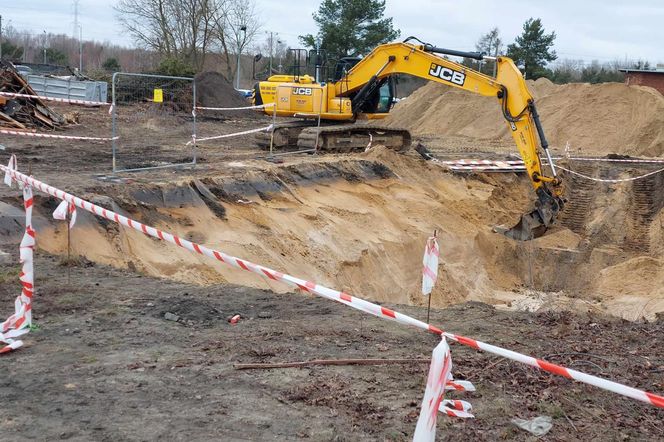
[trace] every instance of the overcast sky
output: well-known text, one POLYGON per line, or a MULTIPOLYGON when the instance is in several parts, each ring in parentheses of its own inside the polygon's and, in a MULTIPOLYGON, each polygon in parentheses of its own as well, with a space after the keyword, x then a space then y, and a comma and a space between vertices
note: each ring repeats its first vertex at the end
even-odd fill
MULTIPOLYGON (((646 59, 652 62, 664 62, 664 0, 634 0, 630 1, 606 0, 562 0, 547 2, 528 0, 503 0, 499 1, 479 0, 387 0, 386 15, 393 17, 395 26, 401 30, 401 38, 413 35, 438 46, 463 50, 472 50, 479 36, 494 26, 498 26, 505 42, 510 43, 521 31, 523 22, 530 17, 541 18, 547 31, 556 30, 555 49, 561 58, 608 61, 619 59, 646 59)), ((47 32, 73 34, 73 0, 0 0, 0 11, 4 24, 38 33, 47 32)), ((264 30, 278 32, 279 38, 292 47, 298 47, 297 35, 317 32, 311 14, 318 8, 319 0, 302 0, 291 4, 282 0, 256 0, 264 30)), ((117 24, 112 6, 116 0, 80 0, 80 17, 84 38, 130 45, 132 41, 117 24)))

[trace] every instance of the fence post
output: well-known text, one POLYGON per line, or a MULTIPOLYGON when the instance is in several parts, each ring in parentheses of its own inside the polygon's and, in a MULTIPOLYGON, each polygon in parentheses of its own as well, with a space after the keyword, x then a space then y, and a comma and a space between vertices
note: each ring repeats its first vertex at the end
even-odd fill
POLYGON ((192 162, 195 167, 197 160, 197 114, 196 110, 197 104, 197 97, 196 80, 194 77, 193 82, 193 104, 192 108, 193 122, 193 147, 192 162))
POLYGON ((112 140, 112 172, 115 173, 117 169, 116 164, 116 132, 117 134, 116 125, 116 114, 117 110, 116 105, 116 79, 119 72, 115 72, 112 77, 112 140))

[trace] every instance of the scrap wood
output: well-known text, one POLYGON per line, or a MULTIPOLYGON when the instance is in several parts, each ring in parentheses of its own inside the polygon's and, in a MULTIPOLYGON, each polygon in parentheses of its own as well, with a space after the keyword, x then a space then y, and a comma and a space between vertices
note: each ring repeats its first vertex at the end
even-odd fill
MULTIPOLYGON (((19 128, 23 129, 30 128, 36 129, 42 127, 50 129, 55 129, 66 124, 64 117, 50 108, 44 101, 37 97, 17 97, 9 100, 4 100, 4 103, 0 104, 0 127, 19 128)), ((29 95, 37 95, 30 85, 24 80, 11 63, 0 60, 0 91, 12 93, 25 93, 29 95)))
POLYGON ((238 370, 251 369, 295 368, 306 367, 320 365, 331 365, 335 366, 348 365, 371 365, 394 364, 429 363, 432 361, 430 359, 416 358, 408 359, 352 359, 320 360, 300 361, 296 362, 274 363, 242 363, 234 364, 234 368, 238 370))

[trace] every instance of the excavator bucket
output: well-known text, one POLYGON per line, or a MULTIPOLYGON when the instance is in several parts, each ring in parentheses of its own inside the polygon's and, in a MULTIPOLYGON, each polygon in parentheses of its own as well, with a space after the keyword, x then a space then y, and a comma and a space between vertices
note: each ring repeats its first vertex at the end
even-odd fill
POLYGON ((531 240, 543 236, 549 228, 555 221, 564 204, 562 199, 551 194, 549 190, 542 186, 537 191, 538 199, 535 204, 535 209, 530 212, 523 215, 520 220, 514 227, 510 228, 502 226, 496 226, 493 228, 494 232, 502 234, 514 240, 525 241, 531 240))

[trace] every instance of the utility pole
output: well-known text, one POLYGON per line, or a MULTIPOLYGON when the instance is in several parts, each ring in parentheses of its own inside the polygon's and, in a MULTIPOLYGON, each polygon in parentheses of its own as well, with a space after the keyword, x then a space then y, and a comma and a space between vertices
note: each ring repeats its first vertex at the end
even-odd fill
POLYGON ((79 31, 79 74, 83 75, 82 74, 82 25, 78 23, 79 31))
POLYGON ((0 14, 0 61, 2 58, 2 17, 0 14))
POLYGON ((47 35, 45 29, 43 32, 43 64, 46 64, 46 41, 47 35))

